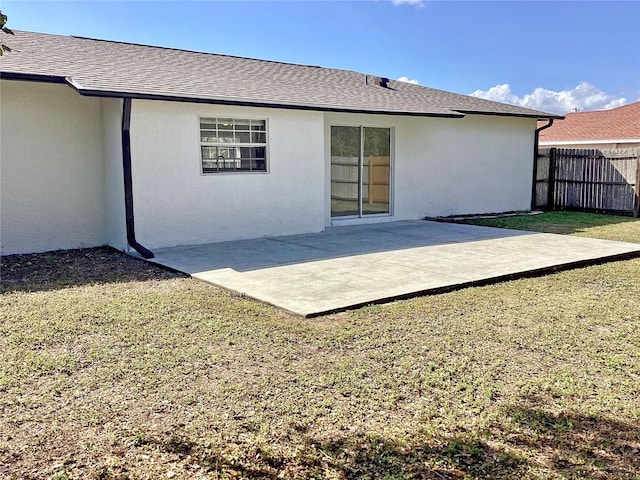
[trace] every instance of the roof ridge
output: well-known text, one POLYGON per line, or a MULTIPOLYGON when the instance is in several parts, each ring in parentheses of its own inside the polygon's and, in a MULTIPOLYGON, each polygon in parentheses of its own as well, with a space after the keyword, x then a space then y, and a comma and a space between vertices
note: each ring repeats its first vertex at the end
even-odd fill
POLYGON ((598 111, 612 111, 621 109, 633 106, 636 106, 636 104, 640 105, 640 100, 633 102, 609 109, 603 110, 595 110, 598 111))
POLYGON ((617 111, 623 109, 631 107, 640 107, 640 100, 615 107, 607 109, 588 110, 584 111, 577 111, 569 112, 565 115, 570 116, 580 115, 581 116, 587 114, 599 114, 612 113, 617 111))
MULTIPOLYGON (((78 39, 99 42, 111 43, 159 49, 198 54, 215 56, 232 58, 246 60, 264 62, 278 64, 311 68, 319 68, 335 70, 341 70, 328 67, 324 67, 317 65, 311 65, 298 63, 247 57, 236 55, 210 52, 195 50, 180 48, 146 44, 119 40, 103 39, 74 35, 70 35, 67 37, 78 39)), ((49 34, 49 35, 60 36, 66 36, 64 35, 49 34)))
MULTIPOLYGON (((22 30, 13 30, 16 32, 29 34, 46 35, 56 37, 68 38, 92 41, 96 42, 109 43, 166 50, 180 52, 199 54, 209 56, 213 56, 275 64, 282 65, 315 69, 329 70, 337 72, 342 72, 363 75, 379 75, 370 73, 366 73, 350 69, 330 67, 326 67, 319 65, 311 65, 307 64, 266 59, 236 55, 188 49, 147 44, 120 40, 104 39, 89 37, 78 35, 67 35, 37 32, 22 30)), ((450 94, 456 93, 425 86, 418 85, 419 87, 431 89, 450 94)), ((400 80, 390 79, 392 81, 397 82, 400 80)))

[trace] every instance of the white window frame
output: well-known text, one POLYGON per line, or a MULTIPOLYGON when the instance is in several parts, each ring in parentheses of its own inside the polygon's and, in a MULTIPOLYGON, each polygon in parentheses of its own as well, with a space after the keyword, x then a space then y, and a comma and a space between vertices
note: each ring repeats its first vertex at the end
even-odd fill
POLYGON ((268 119, 214 116, 199 116, 200 157, 200 171, 202 175, 213 175, 235 173, 268 173, 268 119), (243 149, 263 149, 263 156, 250 155, 243 158, 243 149), (264 161, 264 168, 254 168, 255 162, 264 161), (213 126, 212 128, 203 128, 203 124, 213 126), (249 168, 242 168, 244 161, 249 168), (206 156, 207 151, 211 152, 210 156, 206 156))

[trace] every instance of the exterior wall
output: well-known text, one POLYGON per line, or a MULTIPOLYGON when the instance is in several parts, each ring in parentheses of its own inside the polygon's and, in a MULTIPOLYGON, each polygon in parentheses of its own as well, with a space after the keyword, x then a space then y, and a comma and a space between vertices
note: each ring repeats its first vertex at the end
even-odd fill
MULTIPOLYGON (((439 216, 524 210, 530 210, 533 161, 535 119, 523 119, 507 117, 468 115, 463 119, 327 114, 325 118, 325 192, 325 225, 331 225, 330 206, 330 125, 352 125, 393 127, 392 190, 392 215, 386 220, 405 220, 439 216)), ((361 221, 381 221, 385 218, 372 217, 361 221)), ((335 219, 333 225, 345 222, 335 219)))
POLYGON ((101 106, 99 99, 82 97, 67 86, 61 85, 2 80, 0 87, 1 104, 0 153, 0 251, 3 255, 104 245, 106 241, 104 223, 104 184, 101 106))
POLYGON ((121 127, 123 102, 119 99, 102 98, 101 102, 102 108, 102 131, 104 147, 105 195, 105 214, 106 240, 108 245, 123 251, 128 249, 126 234, 122 153, 122 137, 121 127))
POLYGON ((133 100, 131 130, 134 204, 137 240, 147 248, 206 243, 265 236, 317 232, 324 228, 324 123, 322 113, 260 108, 249 108, 196 104, 133 100), (199 116, 230 118, 266 119, 268 131, 268 173, 229 173, 201 175, 199 116))
MULTIPOLYGON (((137 239, 147 248, 206 243, 265 236, 317 232, 332 224, 330 204, 330 125, 384 126, 392 128, 392 216, 370 217, 362 221, 388 221, 457 214, 526 210, 530 204, 533 147, 535 120, 471 115, 463 119, 454 119, 359 115, 137 100, 133 102, 131 129, 134 203, 137 239), (199 117, 267 119, 268 125, 268 173, 201 174, 200 160, 199 117)), ((108 244, 120 249, 128 249, 126 239, 121 142, 122 100, 82 97, 67 86, 2 80, 1 87, 0 251, 3 255, 108 244)))

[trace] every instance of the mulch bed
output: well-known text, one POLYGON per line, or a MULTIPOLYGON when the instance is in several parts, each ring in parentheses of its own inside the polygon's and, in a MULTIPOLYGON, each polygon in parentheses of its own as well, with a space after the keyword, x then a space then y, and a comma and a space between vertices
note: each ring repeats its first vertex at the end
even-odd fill
POLYGON ((44 290, 79 285, 79 278, 83 284, 115 282, 140 281, 159 279, 177 278, 181 275, 133 257, 109 247, 98 247, 85 249, 63 250, 42 253, 19 255, 0 256, 0 292, 20 290, 28 291, 35 290, 44 290))

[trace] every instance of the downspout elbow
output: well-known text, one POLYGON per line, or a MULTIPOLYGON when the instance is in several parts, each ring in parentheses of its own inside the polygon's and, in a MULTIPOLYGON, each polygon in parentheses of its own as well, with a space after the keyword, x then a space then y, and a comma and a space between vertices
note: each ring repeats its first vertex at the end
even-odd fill
POLYGON ((535 156, 534 160, 537 164, 537 159, 539 148, 538 144, 539 142, 539 138, 540 132, 552 126, 554 122, 554 118, 549 118, 548 120, 548 124, 544 125, 540 127, 535 130, 534 146, 534 150, 535 156))
MULTIPOLYGON (((539 134, 541 131, 551 127, 552 126, 554 122, 554 118, 550 118, 548 119, 549 123, 543 126, 536 129, 535 131, 536 137, 536 141, 539 137, 539 134)), ((537 146, 537 141, 536 144, 537 146)))

